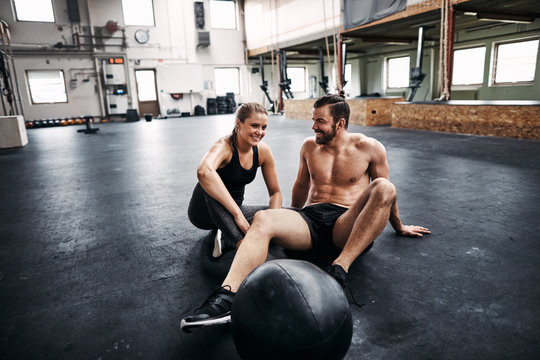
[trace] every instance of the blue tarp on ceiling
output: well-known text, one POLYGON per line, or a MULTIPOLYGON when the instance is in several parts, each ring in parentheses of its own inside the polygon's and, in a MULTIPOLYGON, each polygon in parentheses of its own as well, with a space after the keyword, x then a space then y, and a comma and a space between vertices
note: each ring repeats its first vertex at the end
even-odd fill
POLYGON ((346 30, 380 19, 405 9, 406 8, 407 0, 344 0, 344 26, 346 30))

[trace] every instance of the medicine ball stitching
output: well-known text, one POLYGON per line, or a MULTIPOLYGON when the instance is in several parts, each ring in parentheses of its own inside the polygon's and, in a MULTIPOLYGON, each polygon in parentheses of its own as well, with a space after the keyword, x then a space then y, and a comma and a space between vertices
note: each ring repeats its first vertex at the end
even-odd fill
MULTIPOLYGON (((259 305, 253 298, 250 291, 249 292, 248 290, 247 295, 251 301, 251 304, 255 306, 261 316, 262 315, 265 319, 267 322, 268 320, 265 315, 265 311, 261 311, 263 310, 259 307, 259 305)), ((247 282, 242 286, 247 289, 249 290, 249 287, 247 282)), ((243 295, 246 296, 246 294, 243 295)), ((231 318, 232 320, 232 317, 231 318)))
MULTIPOLYGON (((347 317, 345 313, 339 325, 336 329, 332 334, 322 341, 318 343, 313 345, 312 347, 318 346, 332 340, 336 333, 338 333, 341 329, 341 327, 343 324, 347 319, 347 317)), ((309 348, 304 348, 306 349, 310 348, 308 347, 309 348)))
POLYGON ((289 277, 293 284, 304 300, 310 313, 311 313, 312 317, 317 325, 317 329, 319 333, 319 337, 320 341, 323 340, 322 331, 321 333, 320 325, 318 322, 316 317, 315 317, 311 308, 309 305, 309 303, 303 293, 299 288, 294 280, 286 270, 279 264, 273 264, 281 268, 285 274, 289 277))
MULTIPOLYGON (((351 322, 350 334, 342 334, 348 337, 352 337, 353 333, 352 319, 350 310, 350 306, 347 306, 347 309, 342 309, 342 319, 338 320, 338 327, 329 335, 324 338, 319 340, 319 342, 314 344, 312 343, 304 347, 288 348, 288 350, 285 348, 281 349, 287 353, 280 354, 286 357, 282 359, 297 359, 295 354, 299 354, 304 351, 308 351, 315 358, 320 358, 317 356, 319 349, 316 347, 322 345, 323 347, 328 343, 333 344, 336 340, 341 339, 348 342, 347 349, 344 348, 345 352, 341 353, 340 359, 343 359, 348 352, 350 345, 351 339, 347 340, 341 336, 340 332, 343 331, 343 327, 346 323, 351 322)), ((299 292, 304 300, 304 303, 308 303, 306 297, 303 292, 301 292, 297 283, 288 271, 280 265, 276 263, 271 265, 273 266, 277 265, 282 272, 281 274, 287 276, 289 280, 294 282, 297 293, 299 292)), ((249 295, 249 300, 254 300, 249 289, 252 287, 247 285, 249 281, 242 284, 248 291, 248 293, 243 295, 249 295)), ((314 315, 313 309, 309 305, 307 308, 311 313, 312 317, 315 321, 318 325, 317 319, 314 315)), ((264 315, 259 306, 254 307, 259 311, 259 315, 264 315)), ((317 330, 321 333, 321 328, 317 325, 317 330)), ((326 347, 324 351, 328 351, 331 349, 326 347)), ((251 301, 251 305, 257 305, 252 301, 251 301)), ((286 282, 286 278, 281 281, 282 282, 286 282)), ((338 341, 340 344, 344 345, 344 343, 338 341)), ((331 284, 329 288, 334 288, 331 284)), ((335 316, 333 321, 337 320, 335 316)), ((344 303, 348 305, 348 301, 344 303)), ((290 289, 294 288, 291 285, 290 289)), ((336 323, 334 322, 334 326, 336 323)), ((273 350, 267 349, 271 351, 273 350)), ((235 341, 236 344, 236 338, 235 341)))
MULTIPOLYGON (((270 319, 268 319, 266 315, 266 311, 260 307, 257 301, 254 301, 251 291, 247 291, 244 295, 245 297, 247 293, 247 295, 251 301, 251 304, 255 306, 259 313, 264 319, 267 323, 270 319)), ((247 289, 249 290, 249 280, 242 285, 242 286, 247 289)), ((274 265, 276 264, 271 264, 274 265)))
POLYGON ((308 349, 313 348, 332 340, 336 333, 340 331, 341 327, 348 317, 346 312, 344 313, 342 318, 339 324, 336 329, 331 335, 326 338, 322 337, 321 329, 317 321, 317 319, 314 315, 313 312, 302 291, 301 292, 294 280, 284 268, 278 264, 272 264, 279 266, 284 272, 292 281, 295 286, 304 299, 311 313, 313 318, 317 324, 317 328, 319 331, 320 337, 320 341, 317 343, 311 345, 313 346, 293 349, 295 350, 308 349))

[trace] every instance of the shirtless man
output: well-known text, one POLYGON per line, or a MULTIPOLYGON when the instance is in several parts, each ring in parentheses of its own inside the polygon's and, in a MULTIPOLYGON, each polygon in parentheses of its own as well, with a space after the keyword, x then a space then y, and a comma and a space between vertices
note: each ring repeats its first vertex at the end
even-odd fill
POLYGON ((381 143, 374 139, 361 134, 347 132, 350 109, 344 99, 336 95, 326 95, 315 102, 313 112, 313 128, 316 135, 305 140, 301 149, 299 170, 292 192, 292 206, 302 210, 280 209, 271 209, 257 212, 251 226, 238 249, 230 269, 220 289, 211 295, 195 313, 181 320, 181 329, 187 332, 205 326, 230 322, 230 311, 234 296, 244 278, 253 270, 266 261, 270 241, 286 249, 304 251, 316 249, 327 251, 336 246, 341 252, 326 271, 344 287, 349 267, 360 254, 367 252, 375 239, 384 230, 388 220, 399 235, 420 237, 431 232, 427 228, 411 225, 403 225, 400 219, 396 200, 397 194, 395 187, 389 180, 389 172, 385 149, 381 143))

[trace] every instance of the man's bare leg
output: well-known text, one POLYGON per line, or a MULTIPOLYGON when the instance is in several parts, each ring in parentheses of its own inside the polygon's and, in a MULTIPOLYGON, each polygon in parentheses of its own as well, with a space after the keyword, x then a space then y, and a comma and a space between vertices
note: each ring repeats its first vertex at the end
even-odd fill
POLYGON ((334 243, 339 247, 343 249, 334 263, 341 266, 347 273, 350 266, 354 261, 376 238, 384 229, 389 219, 391 209, 396 200, 396 190, 393 184, 389 181, 383 178, 378 178, 373 181, 360 196, 357 200, 336 222, 333 233, 334 243))
POLYGON ((310 249, 312 245, 311 238, 308 226, 301 216, 296 211, 285 209, 268 209, 256 213, 251 226, 238 249, 230 269, 221 286, 230 286, 231 292, 236 292, 244 278, 254 269, 265 262, 267 258, 269 245, 271 240, 276 244, 284 248, 294 250, 306 250, 310 249))
POLYGON ((229 323, 231 319, 231 311, 235 293, 246 276, 258 266, 265 262, 268 254, 268 247, 271 240, 285 248, 297 250, 307 250, 313 246, 308 226, 301 216, 296 211, 285 209, 272 209, 258 212, 255 216, 248 232, 242 242, 236 254, 228 274, 221 288, 215 291, 200 307, 195 310, 193 315, 187 316, 181 320, 181 329, 187 333, 199 328, 229 323))

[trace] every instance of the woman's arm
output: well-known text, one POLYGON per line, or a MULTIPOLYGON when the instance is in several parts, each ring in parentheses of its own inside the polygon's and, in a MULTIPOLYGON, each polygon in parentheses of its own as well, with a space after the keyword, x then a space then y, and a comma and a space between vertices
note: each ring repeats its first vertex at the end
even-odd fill
POLYGON ((261 142, 259 145, 259 160, 263 176, 268 190, 269 196, 269 208, 282 208, 282 193, 280 189, 275 162, 273 155, 270 148, 267 144, 261 142))
POLYGON ((249 228, 249 224, 245 218, 239 207, 230 194, 223 182, 217 171, 220 166, 232 158, 232 152, 225 140, 221 139, 215 143, 205 155, 201 161, 197 170, 197 177, 202 187, 206 192, 209 195, 224 206, 231 214, 234 218, 236 223, 245 234, 249 228))

